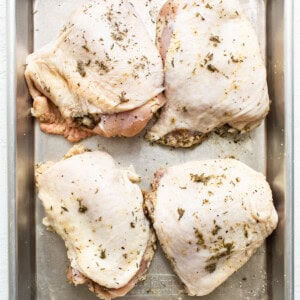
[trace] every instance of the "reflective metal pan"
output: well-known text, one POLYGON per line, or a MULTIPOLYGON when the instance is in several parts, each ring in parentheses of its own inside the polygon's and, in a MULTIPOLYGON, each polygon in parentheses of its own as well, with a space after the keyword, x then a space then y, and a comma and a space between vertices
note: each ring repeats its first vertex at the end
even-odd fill
MULTIPOLYGON (((259 171, 265 172, 273 190, 274 201, 279 214, 280 221, 277 229, 250 261, 212 294, 201 299, 284 299, 293 299, 293 116, 293 81, 292 30, 293 0, 269 0, 264 3, 265 15, 261 26, 257 26, 258 34, 265 42, 262 48, 266 45, 266 58, 270 98, 272 101, 271 110, 265 123, 245 140, 235 146, 213 135, 209 141, 191 151, 170 151, 157 146, 150 148, 138 137, 130 141, 115 139, 110 141, 97 137, 90 139, 86 142, 91 148, 105 148, 119 161, 127 165, 134 162, 137 170, 144 179, 143 188, 147 188, 154 170, 163 163, 176 163, 195 157, 205 158, 232 154, 259 171), (249 147, 253 150, 250 154, 246 151, 249 147), (245 277, 249 278, 247 282, 240 280, 245 277), (132 155, 125 155, 124 150, 132 155), (133 147, 133 143, 140 146, 133 147)), ((25 0, 7 0, 9 37, 8 44, 9 63, 8 72, 8 91, 9 183, 9 203, 10 299, 56 299, 60 300, 95 299, 95 296, 87 291, 86 287, 74 287, 66 283, 64 271, 68 262, 62 241, 52 233, 46 232, 40 223, 44 212, 35 197, 34 182, 34 166, 36 161, 61 158, 70 145, 60 137, 49 136, 41 133, 30 114, 31 102, 23 75, 26 56, 34 50, 34 45, 39 48, 55 30, 47 22, 49 14, 62 13, 64 8, 71 7, 76 1, 64 0, 41 1, 25 0), (58 11, 54 4, 59 2, 64 3, 58 11), (37 4, 40 11, 33 13, 37 4)), ((165 261, 162 254, 158 251, 146 281, 135 288, 126 299, 189 299, 179 293, 180 285, 165 261)), ((262 0, 240 0, 243 2, 262 3, 262 0)))

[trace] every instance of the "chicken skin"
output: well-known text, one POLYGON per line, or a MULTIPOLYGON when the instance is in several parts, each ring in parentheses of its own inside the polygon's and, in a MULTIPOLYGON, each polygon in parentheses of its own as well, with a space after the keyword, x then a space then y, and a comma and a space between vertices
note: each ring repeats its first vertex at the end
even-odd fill
POLYGON ((221 284, 232 274, 244 265, 277 226, 278 218, 276 211, 273 205, 271 190, 263 175, 253 170, 239 161, 231 159, 220 159, 216 160, 195 161, 157 171, 152 185, 153 191, 146 195, 145 201, 159 241, 166 255, 170 261, 175 271, 186 287, 188 294, 202 296, 211 292, 221 284))
POLYGON ((164 4, 165 4, 166 0, 130 0, 130 2, 133 6, 145 25, 150 36, 154 43, 156 39, 156 30, 157 20, 159 16, 160 11, 164 4))
POLYGON ((41 129, 48 133, 64 135, 70 142, 75 142, 92 135, 97 134, 107 137, 116 136, 132 137, 142 130, 155 112, 166 102, 161 93, 163 89, 163 72, 162 61, 158 51, 145 26, 132 5, 126 0, 115 1, 93 0, 86 3, 74 13, 61 32, 57 40, 28 56, 25 74, 30 93, 34 100, 32 114, 40 121, 41 129))
POLYGON ((67 250, 70 266, 67 274, 69 281, 76 285, 87 283, 90 290, 102 299, 111 299, 125 295, 133 288, 138 281, 144 278, 154 254, 155 238, 143 211, 143 198, 142 193, 136 182, 140 178, 132 171, 118 169, 111 156, 104 152, 97 151, 93 152, 83 152, 82 147, 76 147, 61 161, 55 163, 49 162, 38 167, 36 173, 38 196, 44 207, 46 214, 44 224, 52 229, 64 240, 67 250))
POLYGON ((157 27, 157 44, 164 62, 165 78, 165 94, 167 101, 157 122, 148 132, 146 137, 149 141, 175 147, 188 147, 201 143, 207 134, 215 129, 224 125, 229 125, 231 131, 244 132, 257 128, 268 112, 269 108, 269 102, 266 78, 266 70, 259 46, 258 40, 255 32, 237 0, 222 0, 200 1, 186 0, 182 1, 170 0, 161 9, 157 27))

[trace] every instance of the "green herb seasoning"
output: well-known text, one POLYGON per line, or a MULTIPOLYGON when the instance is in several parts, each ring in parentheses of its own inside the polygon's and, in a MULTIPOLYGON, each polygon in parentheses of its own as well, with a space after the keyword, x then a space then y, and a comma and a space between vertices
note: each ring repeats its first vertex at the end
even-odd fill
POLYGON ((220 43, 221 42, 219 36, 211 36, 209 40, 215 43, 220 43))
POLYGON ((200 182, 204 184, 204 185, 208 185, 207 184, 212 177, 213 176, 205 176, 203 172, 201 175, 195 174, 190 174, 190 177, 192 181, 196 182, 200 182))
POLYGON ((197 229, 195 229, 195 236, 197 240, 197 245, 204 246, 202 247, 206 248, 204 238, 202 233, 197 229))
POLYGON ((208 66, 207 64, 207 69, 212 72, 219 72, 219 71, 214 65, 210 64, 208 66))
POLYGON ((79 198, 75 199, 78 201, 79 205, 78 211, 81 213, 85 213, 88 209, 85 205, 82 204, 83 200, 84 199, 79 198))
POLYGON ((81 61, 77 61, 77 72, 82 76, 80 77, 85 77, 86 75, 86 71, 84 69, 84 63, 81 61))
POLYGON ((70 211, 65 207, 61 206, 62 209, 67 212, 70 211))
POLYGON ((90 52, 89 48, 85 45, 82 46, 82 47, 86 52, 90 52))
POLYGON ((104 72, 105 73, 109 72, 110 70, 108 66, 102 61, 100 61, 96 60, 95 63, 99 68, 99 70, 104 72))
POLYGON ((212 231, 212 235, 216 235, 221 228, 220 226, 216 225, 215 225, 214 229, 212 231))
POLYGON ((135 223, 133 222, 131 222, 130 225, 131 228, 135 228, 135 223))
POLYGON ((101 254, 100 257, 101 259, 105 259, 106 257, 106 250, 101 250, 101 254))
POLYGON ((208 273, 213 273, 216 269, 216 263, 212 263, 210 264, 205 266, 205 271, 210 272, 208 273))
POLYGON ((179 217, 178 216, 178 221, 180 221, 180 220, 183 216, 185 212, 185 210, 181 208, 178 208, 177 210, 179 217))

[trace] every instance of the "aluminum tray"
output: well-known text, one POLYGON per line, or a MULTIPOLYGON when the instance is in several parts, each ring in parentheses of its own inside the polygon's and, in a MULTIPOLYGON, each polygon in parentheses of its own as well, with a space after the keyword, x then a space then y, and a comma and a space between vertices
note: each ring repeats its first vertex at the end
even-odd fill
MULTIPOLYGON (((197 159, 234 156, 261 172, 265 172, 273 190, 275 204, 279 213, 280 221, 277 230, 257 252, 249 262, 213 293, 200 299, 293 299, 293 181, 292 104, 292 1, 286 0, 241 0, 258 34, 263 53, 266 44, 266 60, 268 68, 269 91, 272 104, 266 123, 252 133, 237 141, 229 137, 224 138, 212 133, 209 139, 199 146, 189 150, 174 150, 159 146, 150 146, 142 139, 142 135, 132 139, 107 139, 96 137, 87 140, 83 143, 93 149, 105 149, 122 165, 134 164, 137 171, 143 178, 142 188, 147 188, 154 171, 160 167, 193 159, 197 159)), ((9 0, 8 5, 8 17, 10 33, 9 42, 8 96, 9 114, 9 193, 10 263, 10 299, 55 299, 59 300, 96 299, 84 286, 76 288, 66 283, 65 272, 67 265, 67 259, 63 243, 55 234, 47 232, 41 224, 43 213, 40 203, 35 198, 33 173, 35 161, 59 160, 71 146, 61 137, 46 135, 40 132, 30 115, 31 100, 28 94, 23 75, 26 56, 33 51, 33 44, 37 49, 55 36, 74 6, 83 1, 59 0, 9 0)), ((191 298, 181 294, 182 288, 159 249, 156 254, 146 281, 139 284, 125 299, 186 299, 191 298)))

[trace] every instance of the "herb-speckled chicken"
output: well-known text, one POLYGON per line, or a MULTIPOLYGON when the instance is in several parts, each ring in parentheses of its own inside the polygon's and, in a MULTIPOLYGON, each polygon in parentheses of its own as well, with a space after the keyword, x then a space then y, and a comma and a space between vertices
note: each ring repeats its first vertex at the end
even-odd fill
POLYGON ((110 299, 124 295, 132 289, 138 281, 142 279, 147 271, 154 254, 155 240, 143 211, 143 199, 142 192, 135 182, 140 178, 133 172, 117 168, 111 156, 106 153, 98 151, 92 152, 83 152, 82 148, 77 147, 72 149, 65 159, 56 163, 47 163, 40 166, 36 172, 38 195, 43 204, 46 214, 44 224, 54 230, 64 241, 67 249, 67 253, 70 263, 68 274, 68 279, 76 285, 87 283, 90 290, 94 292, 100 299, 110 299))
POLYGON ((266 78, 266 71, 256 34, 240 5, 238 0, 214 0, 206 1, 182 0, 184 1, 170 0, 162 7, 158 21, 157 42, 164 62, 165 74, 165 93, 167 101, 157 122, 148 132, 146 136, 148 140, 175 147, 189 147, 202 141, 208 133, 221 126, 228 123, 232 130, 243 132, 248 131, 258 126, 269 111, 269 102, 266 78))
POLYGON ((253 170, 239 161, 231 159, 195 161, 157 171, 153 186, 153 191, 146 195, 146 204, 161 246, 172 264, 175 271, 186 287, 189 295, 205 295, 211 292, 248 261, 251 256, 276 227, 278 219, 276 211, 273 205, 271 190, 263 175, 253 170))
POLYGON ((35 117, 39 119, 41 128, 44 132, 63 135, 70 141, 75 142, 92 135, 97 134, 107 137, 118 136, 134 136, 143 129, 152 116, 165 102, 164 98, 161 94, 163 87, 163 69, 160 55, 147 29, 132 5, 126 0, 93 0, 88 2, 75 12, 62 30, 58 39, 32 54, 27 59, 27 64, 25 75, 29 89, 34 101, 32 112, 35 117))

